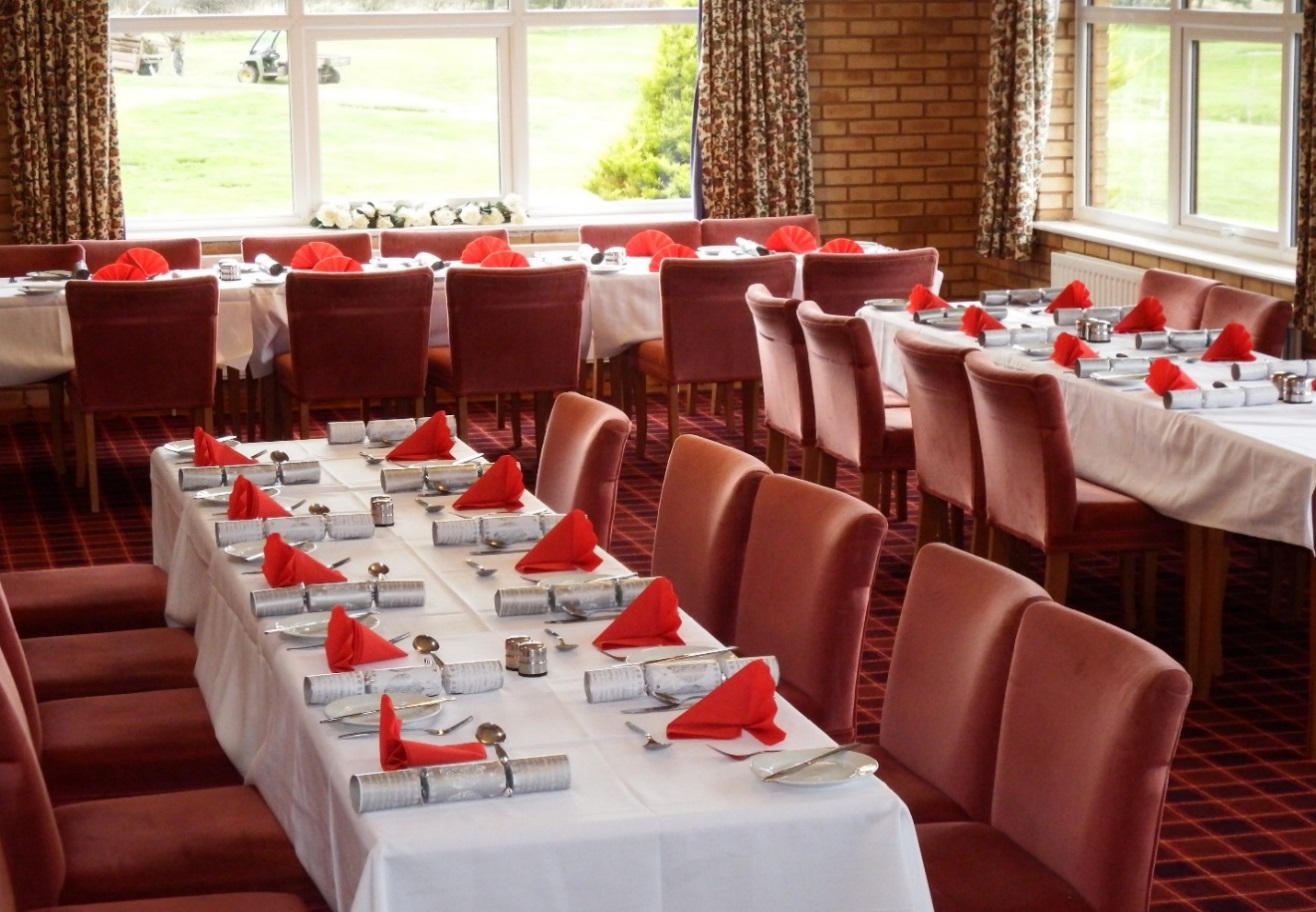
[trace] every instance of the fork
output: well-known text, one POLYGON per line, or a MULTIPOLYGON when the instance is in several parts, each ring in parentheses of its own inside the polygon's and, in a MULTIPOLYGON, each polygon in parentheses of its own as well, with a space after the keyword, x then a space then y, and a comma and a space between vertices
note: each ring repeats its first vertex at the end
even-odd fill
POLYGON ((781 752, 781 749, 770 749, 760 750, 748 753, 739 754, 726 751, 716 747, 710 744, 706 746, 718 753, 731 759, 737 761, 741 761, 763 754, 781 752))

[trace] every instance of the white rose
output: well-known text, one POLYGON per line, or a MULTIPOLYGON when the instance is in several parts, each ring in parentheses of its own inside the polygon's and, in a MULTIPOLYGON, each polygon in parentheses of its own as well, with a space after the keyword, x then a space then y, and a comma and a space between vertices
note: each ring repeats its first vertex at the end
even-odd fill
POLYGON ((480 224, 482 215, 479 206, 474 203, 468 203, 460 209, 459 218, 462 223, 468 225, 476 225, 480 224))
POLYGON ((377 205, 377 212, 381 217, 390 216, 394 214, 396 210, 394 204, 390 203, 382 203, 377 205))
POLYGON ((433 214, 434 224, 444 226, 451 225, 456 221, 457 215, 451 208, 445 205, 435 210, 433 214))
POLYGON ((315 218, 323 225, 330 228, 336 224, 340 216, 340 210, 336 205, 329 203, 325 203, 320 206, 316 213, 315 218))
POLYGON ((504 197, 503 202, 508 208, 514 211, 524 209, 524 204, 522 199, 517 193, 511 193, 504 197))
POLYGON ((347 209, 338 210, 335 226, 340 229, 350 229, 353 225, 354 220, 353 213, 347 209))
POLYGON ((358 211, 351 220, 351 227, 360 230, 370 228, 370 218, 363 212, 358 211))
POLYGON ((369 203, 365 203, 357 209, 358 214, 365 216, 368 220, 374 218, 377 214, 377 210, 375 206, 369 203))
POLYGON ((492 208, 489 212, 484 214, 481 219, 481 224, 492 225, 502 224, 506 219, 498 208, 492 208))
POLYGON ((526 213, 522 210, 514 210, 510 221, 515 224, 521 224, 526 222, 527 218, 526 213))

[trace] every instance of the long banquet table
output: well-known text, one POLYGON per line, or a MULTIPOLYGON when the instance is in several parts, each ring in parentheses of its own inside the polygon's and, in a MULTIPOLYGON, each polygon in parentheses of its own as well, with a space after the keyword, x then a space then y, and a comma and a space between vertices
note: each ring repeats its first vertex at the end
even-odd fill
MULTIPOLYGON (((180 490, 177 468, 188 463, 161 448, 151 458, 155 561, 171 572, 168 615, 173 623, 195 624, 198 678, 222 745, 280 818, 317 885, 336 910, 403 912, 445 906, 506 910, 704 909, 747 910, 931 910, 931 904, 911 819, 902 802, 873 776, 830 788, 788 788, 759 781, 746 763, 727 761, 697 741, 679 741, 669 750, 649 753, 622 723, 630 718, 660 733, 672 714, 622 716, 618 710, 650 702, 586 703, 581 674, 612 662, 588 644, 607 622, 564 623, 559 630, 581 647, 569 653, 549 651, 549 675, 535 680, 508 673, 501 690, 458 697, 436 720, 445 725, 469 715, 503 725, 512 758, 565 753, 571 765, 571 787, 565 791, 357 814, 348 799, 351 775, 380 769, 375 738, 343 740, 303 698, 303 677, 328 670, 321 650, 288 651, 283 637, 260 632, 284 619, 256 620, 249 606, 249 593, 267 584, 215 545, 216 507, 180 490)), ((545 617, 498 618, 492 607, 498 586, 526 585, 514 572, 515 554, 480 555, 498 574, 480 579, 465 563, 470 547, 435 547, 430 516, 408 495, 394 495, 396 524, 368 539, 319 542, 314 556, 328 563, 349 556, 348 579, 362 580, 371 561, 387 562, 390 579, 424 581, 424 607, 381 611, 381 635, 428 633, 440 640, 445 661, 501 659, 506 635, 541 635, 545 617)), ((380 467, 367 465, 354 446, 312 440, 271 444, 294 459, 318 459, 323 470, 319 484, 285 486, 277 496, 286 505, 305 499, 341 511, 364 511, 380 489, 380 467)), ((825 746, 827 737, 778 696, 778 723, 788 732, 782 748, 825 746)), ((690 645, 713 642, 693 620, 684 616, 680 633, 690 645)), ((744 735, 721 746, 746 752, 763 746, 744 735)), ((473 724, 435 743, 470 741, 473 724)), ((623 571, 607 556, 597 574, 623 571)), ((384 664, 417 664, 415 657, 384 664)))

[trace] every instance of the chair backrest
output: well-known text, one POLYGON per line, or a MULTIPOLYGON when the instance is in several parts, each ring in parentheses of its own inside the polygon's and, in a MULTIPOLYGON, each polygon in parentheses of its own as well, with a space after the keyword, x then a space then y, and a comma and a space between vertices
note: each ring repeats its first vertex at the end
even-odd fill
POLYGON ((813 213, 789 216, 733 218, 705 218, 700 223, 702 245, 733 245, 741 238, 761 244, 778 228, 788 225, 795 225, 806 229, 817 239, 821 239, 819 218, 813 213))
POLYGON ((71 281, 65 288, 71 329, 78 401, 84 410, 92 412, 171 408, 206 407, 213 405, 219 289, 215 276, 149 281, 71 281))
POLYGON ((813 396, 804 337, 796 313, 800 303, 799 299, 775 297, 763 286, 756 283, 747 290, 746 302, 755 326, 764 402, 765 422, 769 427, 806 446, 812 446, 815 441, 815 425, 813 396))
POLYGON ((370 234, 365 231, 336 231, 292 236, 251 236, 240 239, 243 262, 254 262, 258 255, 265 254, 284 266, 288 265, 297 251, 307 243, 320 242, 332 244, 344 255, 363 263, 369 262, 373 254, 370 234))
POLYGON ((817 446, 821 451, 866 470, 875 468, 882 455, 886 424, 882 382, 869 328, 861 318, 825 314, 815 303, 806 300, 800 304, 797 314, 805 338, 814 403, 817 446))
POLYGON ((803 297, 816 302, 825 313, 849 316, 856 314, 866 299, 877 298, 908 298, 914 286, 920 284, 931 289, 935 286, 939 255, 937 250, 931 247, 874 254, 838 254, 813 252, 804 254, 802 271, 803 297))
POLYGON ((735 614, 741 581, 744 553, 755 495, 761 482, 772 473, 764 463, 743 451, 694 435, 684 434, 678 437, 671 448, 659 501, 652 550, 651 573, 669 578, 682 608, 722 643, 733 642, 735 614))
POLYGON ((776 655, 781 670, 778 692, 832 737, 841 741, 853 740, 856 724, 856 689, 871 587, 888 523, 877 509, 843 492, 782 475, 765 477, 755 497, 739 594, 734 639, 742 655, 776 655))
POLYGON ((616 246, 625 247, 634 236, 645 230, 653 229, 663 232, 675 243, 696 249, 701 243, 700 221, 692 219, 682 220, 618 223, 582 224, 579 229, 579 237, 581 243, 590 245, 600 250, 616 246))
POLYGON ((915 558, 895 636, 883 703, 879 744, 912 771, 955 801, 974 821, 989 821, 1003 701, 1016 634, 1026 604, 1048 597, 1042 587, 1012 570, 936 541, 920 549, 915 558))
POLYGON ((1005 695, 990 824, 1067 881, 1092 908, 1108 912, 1144 912, 1148 907, 1154 862, 1170 766, 1193 687, 1185 669, 1158 648, 1119 628, 1051 602, 1039 601, 1027 607, 1020 625, 1005 695))
POLYGON ((384 257, 412 257, 421 252, 430 253, 446 261, 460 261, 463 252, 468 244, 481 237, 495 237, 506 243, 509 239, 508 230, 502 227, 464 228, 453 227, 429 229, 385 229, 379 233, 380 255, 384 257))
POLYGON ((1140 279, 1137 293, 1138 301, 1149 296, 1159 299, 1166 317, 1167 326, 1172 329, 1200 329, 1207 292, 1213 287, 1222 283, 1212 279, 1159 269, 1148 269, 1140 279))
POLYGON ((425 267, 411 269, 348 273, 334 272, 293 271, 288 274, 286 289, 290 349, 293 361, 297 397, 311 402, 342 398, 421 398, 425 389, 433 273, 425 267))
POLYGON ((84 260, 85 252, 80 244, 76 243, 61 244, 0 245, 0 277, 21 277, 30 272, 53 270, 73 270, 80 261, 84 260))
POLYGON ((1293 318, 1293 305, 1286 300, 1221 284, 1209 289, 1204 303, 1200 326, 1207 329, 1219 329, 1231 322, 1241 323, 1252 336, 1254 350, 1275 357, 1283 356, 1285 340, 1293 318))
POLYGON ((791 254, 769 256, 732 259, 691 259, 669 258, 662 261, 659 272, 664 345, 669 369, 675 382, 715 382, 759 378, 760 371, 755 329, 744 299, 749 287, 762 283, 773 296, 789 296, 794 285, 795 261, 791 254))
POLYGON ((446 281, 454 394, 573 390, 578 387, 584 298, 587 284, 587 269, 582 263, 557 266, 515 269, 485 269, 477 267, 452 267, 446 281))
POLYGON ((972 349, 935 342, 912 330, 903 330, 896 335, 895 342, 901 354, 913 428, 917 481, 919 489, 984 519, 985 491, 982 454, 964 359, 972 349))
POLYGON ((199 238, 169 238, 149 240, 103 240, 79 239, 73 242, 83 246, 87 266, 93 273, 102 267, 116 261, 125 251, 135 248, 145 248, 158 252, 165 260, 171 269, 200 269, 202 264, 202 246, 199 238))
POLYGON ((558 513, 580 508, 590 520, 599 542, 605 550, 610 547, 618 488, 625 449, 632 426, 627 414, 607 403, 568 390, 556 398, 547 422, 535 482, 535 496, 558 513))

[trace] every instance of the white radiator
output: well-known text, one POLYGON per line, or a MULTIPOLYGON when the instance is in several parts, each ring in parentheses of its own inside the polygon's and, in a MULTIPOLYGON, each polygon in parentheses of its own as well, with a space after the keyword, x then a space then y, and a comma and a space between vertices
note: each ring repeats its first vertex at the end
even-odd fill
POLYGON ((1059 288, 1079 279, 1089 289, 1093 303, 1098 306, 1132 306, 1138 302, 1137 293, 1138 284, 1145 270, 1141 268, 1118 264, 1088 256, 1068 253, 1052 253, 1050 286, 1059 288))

